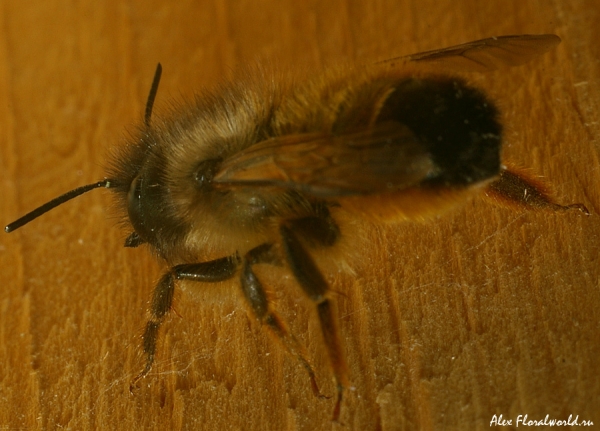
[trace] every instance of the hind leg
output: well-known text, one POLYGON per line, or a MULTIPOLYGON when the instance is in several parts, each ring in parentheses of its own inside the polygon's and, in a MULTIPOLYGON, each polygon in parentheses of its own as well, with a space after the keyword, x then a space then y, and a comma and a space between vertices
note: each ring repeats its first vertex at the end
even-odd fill
POLYGON ((561 205, 554 202, 544 184, 530 176, 525 172, 519 172, 516 170, 505 168, 501 170, 499 178, 490 184, 485 191, 485 195, 495 203, 502 204, 509 206, 515 206, 528 209, 547 209, 557 211, 562 211, 576 209, 587 215, 591 214, 583 204, 578 203, 567 205, 561 205))
MULTIPOLYGON (((326 296, 329 290, 329 286, 312 258, 298 237, 297 230, 305 234, 303 227, 310 224, 317 228, 313 232, 330 232, 329 237, 337 235, 337 228, 330 219, 311 217, 304 219, 290 221, 281 225, 280 229, 285 255, 291 270, 301 287, 311 300, 316 303, 321 328, 336 382, 337 388, 337 399, 333 414, 333 420, 337 421, 339 417, 344 388, 348 386, 348 371, 337 327, 337 322, 333 311, 331 302, 326 296)), ((324 240, 328 235, 307 239, 310 241, 320 243, 324 245, 331 245, 334 241, 324 240)))

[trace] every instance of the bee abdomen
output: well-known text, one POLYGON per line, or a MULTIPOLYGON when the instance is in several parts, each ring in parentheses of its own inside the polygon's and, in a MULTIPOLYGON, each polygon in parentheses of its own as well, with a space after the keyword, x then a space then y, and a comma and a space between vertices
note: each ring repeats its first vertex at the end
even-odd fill
POLYGON ((406 125, 427 148, 436 167, 434 175, 427 179, 427 183, 461 187, 480 182, 498 175, 500 168, 500 155, 502 128, 498 119, 498 111, 494 104, 479 90, 470 86, 459 78, 407 78, 397 83, 394 91, 390 92, 377 117, 377 122, 388 121, 395 121, 406 125))

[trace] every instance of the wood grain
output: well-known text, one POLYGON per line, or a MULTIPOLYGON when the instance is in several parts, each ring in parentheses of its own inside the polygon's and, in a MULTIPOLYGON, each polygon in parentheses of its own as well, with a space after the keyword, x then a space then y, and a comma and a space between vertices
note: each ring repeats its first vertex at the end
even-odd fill
MULTIPOLYGON (((346 430, 487 429, 494 414, 513 420, 526 413, 530 419, 579 417, 600 424, 600 200, 599 196, 600 72, 600 4, 593 0, 495 0, 320 1, 257 0, 85 2, 76 0, 4 1, 0 5, 0 219, 4 224, 64 191, 102 178, 106 151, 126 141, 126 127, 140 120, 155 64, 161 60, 165 69, 157 104, 159 110, 255 61, 310 68, 347 61, 373 61, 501 34, 556 33, 565 41, 556 50, 530 65, 482 78, 480 84, 498 98, 507 126, 506 158, 533 169, 549 183, 562 203, 585 203, 594 215, 515 212, 478 200, 428 223, 381 227, 358 223, 362 246, 352 274, 334 275, 333 288, 353 386, 341 410, 346 430)), ((334 401, 314 398, 304 371, 248 314, 234 282, 207 287, 205 294, 177 293, 176 312, 165 322, 157 366, 132 397, 128 383, 143 365, 139 346, 148 298, 163 268, 146 250, 121 248, 127 232, 120 230, 108 192, 97 191, 60 207, 15 233, 0 235, 0 278, 3 290, 0 312, 0 429, 317 430, 345 428, 329 421, 334 401)), ((276 304, 309 351, 325 394, 335 393, 314 312, 284 272, 273 276, 276 304)))

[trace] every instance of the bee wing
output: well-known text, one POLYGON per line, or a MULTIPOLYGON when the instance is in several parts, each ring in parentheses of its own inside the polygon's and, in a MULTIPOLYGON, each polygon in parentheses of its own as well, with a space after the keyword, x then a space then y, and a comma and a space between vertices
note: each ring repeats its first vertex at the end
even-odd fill
POLYGON ((396 122, 385 122, 366 130, 336 135, 316 133, 289 135, 269 139, 256 144, 224 161, 213 180, 216 186, 228 188, 239 187, 274 187, 301 191, 320 198, 329 198, 380 193, 400 190, 417 184, 435 171, 429 155, 408 128, 396 122))
POLYGON ((393 66, 399 62, 442 63, 445 69, 449 69, 465 71, 481 71, 492 70, 508 66, 519 66, 548 51, 558 45, 561 41, 559 36, 551 34, 542 34, 540 35, 515 35, 492 37, 441 49, 429 51, 382 61, 380 64, 388 64, 393 66))

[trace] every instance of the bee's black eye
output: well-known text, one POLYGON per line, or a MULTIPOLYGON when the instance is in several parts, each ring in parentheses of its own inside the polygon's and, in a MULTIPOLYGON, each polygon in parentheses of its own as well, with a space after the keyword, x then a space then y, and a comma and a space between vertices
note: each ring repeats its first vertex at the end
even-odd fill
POLYGON ((128 212, 129 218, 136 232, 141 233, 145 232, 144 225, 144 217, 142 205, 143 204, 142 195, 142 188, 143 178, 138 175, 132 182, 130 188, 128 195, 128 212))
POLYGON ((209 159, 201 162, 198 166, 194 174, 194 178, 196 185, 199 189, 203 189, 211 184, 220 163, 221 163, 221 159, 209 159))

